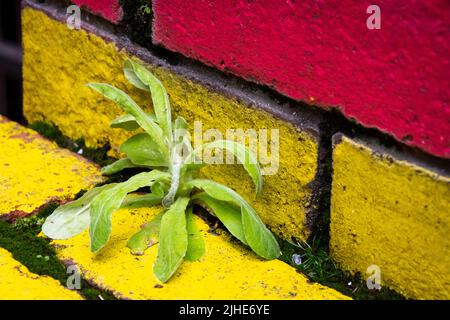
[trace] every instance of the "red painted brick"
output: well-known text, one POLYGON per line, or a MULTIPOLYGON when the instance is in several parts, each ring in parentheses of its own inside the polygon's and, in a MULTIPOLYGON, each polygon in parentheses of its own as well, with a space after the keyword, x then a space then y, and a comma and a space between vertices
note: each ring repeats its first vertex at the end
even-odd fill
POLYGON ((288 1, 270 0, 265 1, 173 0, 154 0, 154 42, 218 68, 272 87, 287 96, 323 107, 338 107, 348 118, 352 118, 368 127, 375 127, 410 145, 415 146, 440 157, 450 158, 450 110, 449 103, 450 71, 450 2, 446 0, 414 1, 378 1, 381 11, 381 30, 370 30, 365 26, 369 15, 365 12, 372 1, 337 0, 333 1, 288 1))
POLYGON ((112 22, 116 23, 120 21, 122 16, 122 10, 120 5, 119 0, 72 0, 72 3, 83 7, 87 9, 93 13, 99 15, 112 22))

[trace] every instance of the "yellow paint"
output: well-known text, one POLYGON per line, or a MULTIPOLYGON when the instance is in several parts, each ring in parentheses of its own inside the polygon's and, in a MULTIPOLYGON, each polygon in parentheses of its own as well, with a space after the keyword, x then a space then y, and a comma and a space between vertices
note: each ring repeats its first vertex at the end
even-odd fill
POLYGON ((76 291, 72 291, 63 287, 58 281, 47 276, 40 276, 31 272, 24 266, 14 259, 10 253, 4 249, 0 247, 0 300, 82 300, 81 296, 76 291))
POLYGON ((56 144, 43 138, 32 130, 23 127, 18 124, 0 116, 0 215, 4 214, 13 213, 20 216, 29 213, 50 200, 58 200, 71 198, 82 189, 88 188, 102 180, 97 166, 66 150, 58 148, 56 144))
POLYGON ((360 272, 364 276, 369 265, 376 265, 380 267, 382 281, 388 286, 409 297, 420 299, 450 299, 450 293, 450 179, 410 163, 374 154, 370 148, 343 136, 343 141, 334 146, 333 161, 333 177, 331 227, 331 255, 344 268, 353 272, 360 272))
MULTIPOLYGON (((86 83, 96 81, 110 83, 126 91, 142 106, 150 107, 150 100, 146 93, 135 88, 127 82, 122 73, 122 65, 127 56, 125 50, 118 50, 113 43, 105 42, 102 38, 84 31, 71 30, 63 23, 53 20, 42 13, 30 8, 25 8, 22 13, 24 57, 24 112, 29 122, 43 120, 57 124, 64 134, 74 139, 84 137, 88 146, 97 147, 109 140, 114 149, 113 155, 117 155, 118 146, 129 136, 122 130, 108 128, 110 121, 122 113, 119 108, 85 86, 86 83)), ((304 225, 306 208, 309 204, 311 191, 307 185, 313 180, 316 172, 318 147, 316 139, 306 132, 300 132, 288 123, 278 120, 266 112, 251 109, 236 100, 210 91, 205 87, 161 67, 149 66, 167 88, 175 114, 184 116, 192 126, 195 120, 203 122, 203 129, 216 128, 223 132, 231 128, 279 129, 280 143, 280 162, 278 174, 266 177, 262 196, 258 201, 254 201, 254 190, 250 180, 241 167, 228 165, 204 170, 203 174, 233 187, 252 203, 257 211, 274 232, 285 238, 296 237, 305 240, 309 234, 304 225)))
POLYGON ((307 278, 288 265, 278 260, 264 261, 245 248, 237 241, 232 241, 227 234, 213 235, 208 232, 209 227, 200 219, 196 217, 196 222, 205 240, 206 253, 198 262, 184 262, 174 276, 161 287, 151 271, 156 257, 157 245, 150 248, 141 256, 134 256, 126 246, 127 239, 162 209, 160 208, 142 208, 129 210, 120 210, 113 215, 113 231, 111 239, 105 248, 96 255, 92 254, 89 249, 89 237, 87 231, 71 239, 54 241, 59 259, 71 259, 80 269, 84 277, 91 280, 102 288, 113 291, 117 297, 136 299, 343 299, 348 298, 333 290, 318 284, 308 283, 307 278))

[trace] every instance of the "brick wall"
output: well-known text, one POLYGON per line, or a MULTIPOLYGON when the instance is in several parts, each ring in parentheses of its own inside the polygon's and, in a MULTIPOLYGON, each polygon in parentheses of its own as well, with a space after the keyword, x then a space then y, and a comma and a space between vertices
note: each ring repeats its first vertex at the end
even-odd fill
MULTIPOLYGON (((368 267, 380 267, 382 283, 407 297, 440 299, 450 297, 449 261, 446 257, 449 249, 450 176, 449 169, 450 146, 449 71, 449 2, 439 0, 405 3, 384 0, 378 4, 381 10, 381 29, 369 30, 366 25, 368 1, 264 1, 200 1, 154 0, 152 4, 153 27, 150 41, 135 44, 130 39, 125 1, 72 1, 83 7, 81 30, 72 30, 66 26, 66 1, 52 1, 49 5, 27 0, 22 11, 24 55, 24 114, 29 122, 42 121, 57 125, 66 136, 75 140, 82 137, 90 148, 111 144, 110 156, 118 156, 118 146, 127 136, 110 129, 109 122, 120 113, 116 107, 95 95, 84 86, 87 82, 98 81, 111 83, 127 91, 142 105, 149 98, 127 84, 121 73, 123 60, 129 57, 142 61, 159 77, 167 89, 175 112, 192 122, 200 119, 206 128, 278 128, 280 132, 280 169, 276 175, 267 177, 262 198, 253 202, 250 181, 244 180, 242 169, 230 165, 218 179, 231 185, 249 199, 272 231, 284 239, 306 240, 320 229, 319 220, 330 225, 330 254, 343 270, 364 275, 368 267)), ((98 280, 102 277, 75 241, 61 255, 81 261, 91 277, 98 280)), ((104 281, 105 286, 113 286, 118 274, 113 274, 104 281)), ((144 297, 153 296, 142 288, 135 294, 144 297)), ((216 171, 203 171, 204 176, 218 175, 216 171)), ((126 293, 127 286, 118 290, 126 293)))

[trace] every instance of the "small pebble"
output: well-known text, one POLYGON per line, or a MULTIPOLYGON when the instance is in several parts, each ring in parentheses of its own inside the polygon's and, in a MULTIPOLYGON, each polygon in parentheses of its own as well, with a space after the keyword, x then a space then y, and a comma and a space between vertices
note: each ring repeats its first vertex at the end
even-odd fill
POLYGON ((297 265, 301 265, 302 263, 302 259, 300 255, 298 254, 293 254, 292 259, 293 263, 297 265))

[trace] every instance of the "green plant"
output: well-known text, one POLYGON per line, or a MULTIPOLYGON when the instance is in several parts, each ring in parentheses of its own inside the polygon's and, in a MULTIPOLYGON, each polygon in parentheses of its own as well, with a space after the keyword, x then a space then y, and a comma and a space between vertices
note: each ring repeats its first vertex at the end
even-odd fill
POLYGON ((184 260, 198 260, 204 253, 204 243, 193 218, 192 205, 198 203, 206 208, 219 219, 230 232, 234 236, 260 256, 267 259, 274 259, 280 256, 280 248, 275 238, 262 222, 254 210, 245 199, 229 187, 210 180, 196 178, 198 171, 202 165, 197 156, 201 151, 224 149, 234 155, 244 167, 255 184, 257 197, 262 189, 262 174, 255 155, 243 145, 229 140, 217 140, 193 149, 187 133, 187 122, 179 116, 172 122, 169 98, 161 82, 143 66, 128 59, 124 65, 124 74, 129 81, 138 88, 150 92, 154 109, 154 114, 145 113, 126 93, 108 84, 92 83, 87 85, 118 104, 126 114, 112 121, 111 126, 131 131, 143 129, 123 143, 119 149, 127 156, 101 169, 103 174, 110 175, 127 168, 141 168, 145 170, 120 183, 113 183, 94 188, 78 199, 58 208, 45 221, 42 230, 48 237, 55 239, 65 239, 76 235, 89 227, 90 243, 91 251, 97 252, 105 246, 109 239, 112 227, 111 222, 112 214, 121 207, 132 206, 152 206, 162 203, 164 210, 128 240, 128 246, 133 254, 141 254, 149 247, 159 242, 157 258, 153 267, 154 274, 162 282, 167 282, 184 260), (150 192, 146 194, 136 194, 132 192, 145 187, 150 187, 150 192))

